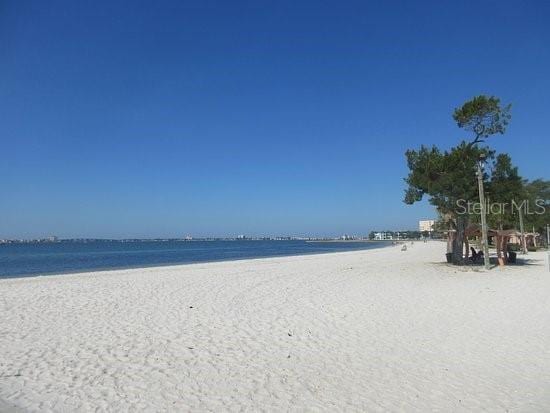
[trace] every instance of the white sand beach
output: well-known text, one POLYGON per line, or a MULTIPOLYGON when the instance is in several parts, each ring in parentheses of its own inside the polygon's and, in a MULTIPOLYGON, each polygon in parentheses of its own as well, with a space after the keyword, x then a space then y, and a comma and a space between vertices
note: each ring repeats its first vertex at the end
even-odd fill
POLYGON ((527 264, 489 271, 454 268, 442 263, 445 245, 438 242, 416 243, 403 253, 398 247, 364 251, 40 277, 1 280, 0 389, 1 406, 14 406, 19 411, 113 411, 507 411, 540 412, 550 410, 550 276, 545 252, 529 253, 527 264))

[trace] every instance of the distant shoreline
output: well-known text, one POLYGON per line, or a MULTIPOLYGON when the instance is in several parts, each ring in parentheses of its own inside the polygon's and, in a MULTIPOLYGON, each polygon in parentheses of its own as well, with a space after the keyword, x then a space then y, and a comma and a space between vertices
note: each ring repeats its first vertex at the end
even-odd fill
POLYGON ((399 239, 390 240, 388 239, 384 240, 380 240, 358 239, 353 239, 347 240, 338 239, 334 240, 309 240, 305 242, 314 243, 328 243, 328 242, 332 243, 336 242, 343 243, 352 243, 363 242, 368 243, 389 242, 396 242, 421 241, 423 240, 418 239, 399 239))

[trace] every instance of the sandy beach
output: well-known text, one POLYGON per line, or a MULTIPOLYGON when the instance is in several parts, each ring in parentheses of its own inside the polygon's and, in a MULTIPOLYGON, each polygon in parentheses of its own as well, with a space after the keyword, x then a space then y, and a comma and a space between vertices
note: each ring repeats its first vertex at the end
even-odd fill
POLYGON ((550 276, 545 252, 529 253, 526 264, 486 272, 443 265, 444 242, 416 243, 403 253, 398 246, 365 251, 39 277, 0 280, 1 329, 0 334, 0 405, 17 407, 13 411, 360 411, 507 411, 540 412, 550 410, 550 276))

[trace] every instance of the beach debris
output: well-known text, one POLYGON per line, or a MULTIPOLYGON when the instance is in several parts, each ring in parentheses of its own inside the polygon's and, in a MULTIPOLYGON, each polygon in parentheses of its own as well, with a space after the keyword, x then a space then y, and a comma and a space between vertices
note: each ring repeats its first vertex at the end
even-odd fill
POLYGON ((16 374, 8 375, 1 375, 0 378, 18 377, 20 377, 23 375, 21 373, 14 373, 16 374))
POLYGON ((292 337, 292 334, 289 330, 288 335, 290 337, 292 337))
POLYGON ((191 309, 195 308, 193 306, 189 306, 190 310, 191 309))

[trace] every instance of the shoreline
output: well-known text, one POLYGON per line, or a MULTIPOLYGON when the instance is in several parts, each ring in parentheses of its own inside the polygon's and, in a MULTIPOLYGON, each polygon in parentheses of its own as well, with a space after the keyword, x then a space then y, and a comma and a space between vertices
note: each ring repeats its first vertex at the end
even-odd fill
POLYGON ((527 265, 490 270, 452 267, 442 262, 446 243, 416 243, 404 252, 399 247, 146 268, 0 280, 4 318, 0 360, 3 371, 0 401, 26 411, 123 411, 324 410, 341 411, 516 410, 543 411, 550 407, 550 354, 548 350, 550 311, 547 295, 550 285, 545 253, 529 253, 527 265))
POLYGON ((411 240, 413 239, 407 240, 376 240, 364 239, 344 240, 340 239, 337 239, 333 240, 306 240, 306 242, 311 243, 376 243, 399 242, 408 242, 412 241, 417 242, 422 242, 422 240, 411 240))
POLYGON ((200 260, 185 262, 157 263, 149 265, 126 266, 95 268, 78 270, 56 271, 27 274, 4 275, 0 276, 0 282, 3 280, 40 277, 47 277, 67 275, 72 275, 84 273, 90 273, 131 270, 184 266, 198 264, 217 263, 263 259, 306 256, 345 253, 360 251, 368 251, 386 248, 392 245, 381 245, 377 248, 357 249, 342 251, 314 251, 305 253, 301 252, 293 254, 283 253, 280 255, 272 255, 248 257, 226 258, 206 260, 200 260))

